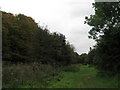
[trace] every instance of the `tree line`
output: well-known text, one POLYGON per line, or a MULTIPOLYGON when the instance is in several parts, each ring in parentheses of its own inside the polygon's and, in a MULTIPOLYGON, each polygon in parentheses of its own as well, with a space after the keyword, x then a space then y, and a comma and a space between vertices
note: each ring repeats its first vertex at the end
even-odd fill
POLYGON ((18 62, 24 62, 22 63, 29 62, 39 62, 45 64, 49 64, 47 63, 58 65, 66 65, 71 63, 75 63, 77 61, 75 61, 78 56, 78 55, 74 50, 73 46, 67 41, 66 42, 66 38, 63 34, 55 32, 54 33, 50 33, 50 31, 46 28, 42 28, 30 17, 26 16, 22 14, 14 15, 10 13, 2 12, 2 30, 3 36, 2 34, 3 41, 2 39, 3 48, 2 52, 3 56, 3 61, 18 62))
POLYGON ((78 64, 88 64, 93 65, 98 68, 101 72, 101 73, 111 75, 119 74, 120 72, 120 39, 120 2, 115 3, 105 2, 97 2, 93 4, 94 10, 95 8, 95 13, 94 15, 90 15, 90 17, 85 17, 86 21, 84 22, 92 27, 93 28, 89 31, 89 35, 88 37, 95 40, 96 41, 96 45, 92 48, 89 49, 91 50, 87 53, 89 54, 84 53, 80 55, 76 52, 74 50, 73 46, 68 42, 63 34, 55 32, 54 33, 50 33, 50 31, 46 28, 42 28, 30 17, 26 16, 22 14, 14 15, 10 13, 3 12, 3 18, 2 16, 3 22, 3 29, 2 27, 3 33, 3 61, 20 62, 40 62, 44 64, 48 64, 48 63, 56 65, 66 65, 75 63, 78 64))

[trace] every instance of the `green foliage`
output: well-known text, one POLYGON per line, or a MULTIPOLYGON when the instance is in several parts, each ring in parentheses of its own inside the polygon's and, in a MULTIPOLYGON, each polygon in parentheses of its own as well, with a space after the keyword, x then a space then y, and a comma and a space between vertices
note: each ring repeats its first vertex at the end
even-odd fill
POLYGON ((89 33, 90 35, 89 37, 94 39, 98 42, 97 43, 95 47, 96 50, 95 51, 96 55, 94 57, 94 61, 99 69, 103 70, 103 72, 113 72, 111 73, 115 74, 119 73, 120 61, 119 63, 120 57, 120 39, 119 41, 120 35, 120 16, 120 2, 116 3, 109 3, 111 2, 103 3, 99 3, 97 2, 94 4, 93 5, 95 9, 95 15, 91 15, 90 18, 86 17, 86 23, 91 26, 92 26, 92 28, 89 33))
POLYGON ((44 29, 38 26, 38 24, 30 17, 28 17, 22 14, 14 15, 10 13, 3 12, 3 18, 2 16, 3 22, 3 60, 7 61, 18 62, 34 62, 32 61, 40 62, 46 64, 51 63, 49 64, 58 65, 65 65, 74 62, 74 58, 77 57, 75 54, 73 47, 68 43, 70 42, 66 42, 66 39, 64 35, 63 34, 54 32, 55 33, 50 33, 48 29, 46 28, 44 29))
POLYGON ((62 71, 67 72, 78 72, 80 70, 79 67, 78 67, 74 65, 70 65, 68 66, 64 66, 62 69, 62 71))
POLYGON ((2 28, 3 34, 3 60, 19 61, 24 61, 31 58, 29 58, 29 57, 32 46, 32 40, 34 33, 33 33, 37 26, 34 22, 34 20, 26 16, 20 14, 20 15, 15 16, 11 14, 3 12, 2 22, 3 30, 2 28))
POLYGON ((89 56, 85 53, 81 54, 79 57, 79 61, 77 62, 84 64, 88 64, 87 60, 87 56, 89 56))
MULTIPOLYGON (((54 76, 54 80, 59 80, 58 77, 60 78, 62 76, 59 76, 58 71, 61 70, 57 68, 63 66, 73 63, 75 63, 79 55, 75 52, 73 46, 68 42, 67 42, 65 37, 63 34, 54 32, 55 33, 50 33, 48 29, 39 27, 39 25, 30 17, 28 17, 22 14, 14 15, 10 13, 3 12, 3 17, 2 15, 3 23, 3 29, 2 27, 3 35, 2 41, 3 47, 2 51, 3 59, 3 63, 5 60, 5 63, 3 65, 3 88, 32 88, 37 87, 35 88, 46 87, 48 83, 48 81, 49 83, 54 76)), ((72 71, 76 71, 76 68, 72 67, 70 67, 69 70, 72 69, 72 71)))
POLYGON ((119 21, 120 23, 119 17, 120 13, 119 10, 120 2, 116 3, 112 3, 108 2, 106 3, 104 2, 102 3, 97 2, 93 4, 95 11, 95 15, 91 15, 90 18, 86 17, 86 19, 85 23, 89 24, 90 26, 94 26, 93 27, 90 31, 89 33, 91 38, 96 39, 94 40, 99 40, 99 38, 105 35, 109 30, 119 28, 119 21))
POLYGON ((86 59, 86 63, 92 65, 96 65, 96 64, 95 60, 94 62, 96 54, 96 50, 95 49, 91 49, 88 54, 88 55, 86 59))

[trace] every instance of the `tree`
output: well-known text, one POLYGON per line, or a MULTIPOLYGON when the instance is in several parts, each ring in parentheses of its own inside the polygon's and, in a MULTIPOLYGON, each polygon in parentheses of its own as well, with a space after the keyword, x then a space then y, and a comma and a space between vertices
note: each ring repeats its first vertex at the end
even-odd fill
POLYGON ((30 59, 32 48, 32 43, 35 32, 36 28, 37 30, 37 25, 32 18, 26 16, 21 14, 15 16, 12 14, 3 12, 3 18, 2 16, 3 22, 3 60, 17 61, 21 61, 25 62, 23 61, 30 59))
POLYGON ((65 37, 63 34, 54 32, 55 33, 50 33, 48 29, 39 27, 37 23, 30 17, 26 16, 22 14, 14 15, 10 13, 3 12, 3 18, 2 16, 3 22, 3 61, 5 60, 13 62, 40 62, 46 64, 51 64, 66 65, 72 63, 73 60, 73 63, 76 56, 73 48, 72 45, 67 42, 65 37))
POLYGON ((86 63, 93 65, 95 65, 96 62, 94 61, 96 53, 96 49, 95 48, 93 49, 90 48, 90 52, 89 50, 87 58, 86 61, 86 63))
POLYGON ((103 2, 99 3, 101 2, 97 2, 93 4, 93 5, 95 9, 95 15, 91 15, 90 18, 86 17, 86 19, 85 23, 86 23, 91 26, 92 26, 92 28, 89 32, 90 35, 89 38, 95 39, 93 40, 97 41, 96 48, 96 59, 97 67, 102 70, 106 72, 108 71, 113 73, 114 74, 118 73, 118 72, 120 65, 120 61, 119 63, 120 57, 120 39, 119 41, 120 35, 120 2, 116 3, 112 3, 108 2, 107 3, 103 2))
POLYGON ((79 63, 86 64, 88 64, 87 60, 87 56, 89 56, 85 53, 82 53, 79 57, 79 63))

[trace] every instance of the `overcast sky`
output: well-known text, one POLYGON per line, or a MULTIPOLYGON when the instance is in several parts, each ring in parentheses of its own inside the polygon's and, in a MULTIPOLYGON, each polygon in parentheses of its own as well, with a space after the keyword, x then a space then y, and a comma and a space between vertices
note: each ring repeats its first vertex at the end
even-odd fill
POLYGON ((41 26, 43 25, 47 25, 51 33, 52 32, 59 32, 65 35, 67 40, 75 47, 75 52, 76 50, 79 54, 83 53, 87 53, 89 51, 89 47, 90 47, 96 44, 95 43, 92 39, 88 39, 88 31, 92 28, 84 23, 85 19, 85 16, 89 16, 92 14, 94 14, 94 10, 92 7, 92 2, 93 4, 94 0, 0 0, 0 4, 1 10, 15 14, 17 14, 21 13, 31 17, 38 23, 38 21, 41 26))

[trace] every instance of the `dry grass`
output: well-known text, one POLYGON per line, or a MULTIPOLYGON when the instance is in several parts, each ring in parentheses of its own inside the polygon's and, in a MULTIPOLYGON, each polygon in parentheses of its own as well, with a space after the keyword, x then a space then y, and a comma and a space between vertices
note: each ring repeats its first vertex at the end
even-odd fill
POLYGON ((38 63, 30 63, 28 64, 6 64, 8 65, 4 64, 3 65, 3 88, 15 88, 26 87, 30 88, 34 87, 32 88, 37 88, 46 87, 47 85, 46 79, 51 76, 54 76, 56 73, 57 72, 55 68, 50 65, 46 65, 38 63))

